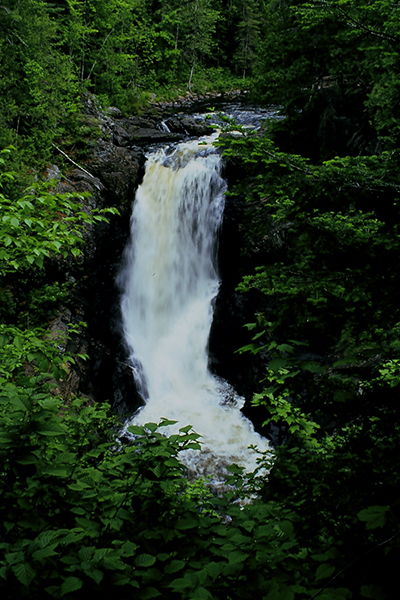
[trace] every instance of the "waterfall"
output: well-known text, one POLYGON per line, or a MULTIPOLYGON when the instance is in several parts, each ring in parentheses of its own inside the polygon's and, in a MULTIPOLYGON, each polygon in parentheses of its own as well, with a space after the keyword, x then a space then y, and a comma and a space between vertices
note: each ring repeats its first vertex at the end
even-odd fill
POLYGON ((121 305, 125 337, 130 350, 130 359, 136 383, 145 403, 130 422, 142 425, 147 422, 159 422, 162 417, 178 421, 178 425, 167 427, 169 434, 189 424, 202 436, 203 453, 188 451, 183 459, 193 471, 203 474, 220 470, 224 465, 234 462, 250 470, 256 466, 254 451, 247 450, 250 444, 256 444, 264 451, 267 447, 266 441, 255 433, 252 425, 240 412, 241 400, 227 384, 212 376, 208 369, 207 345, 213 314, 213 302, 218 292, 219 281, 216 269, 217 240, 223 212, 226 184, 221 175, 221 158, 212 144, 218 134, 205 138, 180 144, 172 148, 159 149, 148 157, 143 182, 137 192, 131 219, 131 241, 126 251, 126 263, 120 277, 123 293, 121 305))

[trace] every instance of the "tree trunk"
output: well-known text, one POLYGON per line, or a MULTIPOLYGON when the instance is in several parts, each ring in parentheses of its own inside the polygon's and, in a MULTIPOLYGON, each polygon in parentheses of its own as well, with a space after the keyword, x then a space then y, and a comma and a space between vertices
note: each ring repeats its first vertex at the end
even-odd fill
POLYGON ((193 57, 191 70, 189 80, 187 85, 189 92, 191 92, 192 82, 193 75, 196 61, 196 56, 194 55, 193 57))

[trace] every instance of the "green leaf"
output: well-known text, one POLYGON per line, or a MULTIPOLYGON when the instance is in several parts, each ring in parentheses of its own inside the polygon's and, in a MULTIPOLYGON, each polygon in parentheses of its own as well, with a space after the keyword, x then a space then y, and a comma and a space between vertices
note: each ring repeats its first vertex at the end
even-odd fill
POLYGON ((371 599, 376 600, 386 600, 384 599, 388 597, 386 595, 381 588, 381 587, 374 585, 362 585, 361 588, 360 593, 362 597, 371 599))
POLYGON ((207 563, 205 567, 206 570, 208 575, 213 579, 215 579, 220 575, 223 570, 223 566, 220 564, 212 561, 212 562, 207 563))
POLYGON ((21 551, 17 552, 11 553, 5 555, 6 562, 12 565, 24 561, 24 553, 21 551))
POLYGON ((71 554, 63 557, 60 560, 61 562, 66 564, 67 565, 75 565, 80 563, 79 559, 75 554, 71 554))
POLYGON ((243 471, 243 467, 241 467, 235 464, 234 464, 227 466, 227 470, 235 474, 241 475, 243 471))
POLYGON ((157 464, 153 470, 153 472, 157 478, 161 478, 162 475, 164 471, 164 469, 163 465, 157 464))
POLYGON ((264 330, 260 332, 259 332, 255 335, 253 336, 252 341, 255 341, 261 337, 265 334, 265 330, 264 330))
POLYGON ((22 337, 18 336, 15 336, 14 340, 14 344, 18 350, 22 351, 23 349, 23 341, 22 337))
POLYGON ((169 573, 173 573, 177 572, 185 567, 186 563, 184 561, 180 560, 172 560, 171 563, 167 564, 164 569, 164 572, 169 573))
POLYGON ((55 467, 51 468, 43 471, 43 474, 50 475, 56 477, 60 477, 65 478, 69 476, 70 472, 63 468, 55 467))
POLYGON ((145 432, 143 427, 141 427, 134 425, 132 425, 128 427, 128 431, 133 434, 136 435, 141 435, 143 436, 145 432))
POLYGON ((85 532, 84 530, 80 528, 76 528, 75 530, 70 531, 66 531, 66 536, 59 541, 66 545, 73 543, 77 543, 85 537, 85 532))
POLYGON ((31 567, 29 563, 23 562, 25 563, 21 563, 14 565, 12 565, 12 569, 15 575, 19 582, 23 584, 24 586, 29 587, 31 581, 35 578, 36 574, 35 570, 31 567))
POLYGON ((13 398, 12 403, 19 408, 23 408, 21 409, 28 412, 32 410, 33 401, 29 398, 25 396, 21 395, 13 398))
POLYGON ((335 556, 335 551, 331 549, 324 553, 320 553, 314 554, 311 555, 311 558, 319 562, 322 562, 330 558, 334 558, 335 556))
POLYGON ((94 553, 95 549, 95 547, 91 546, 93 547, 83 547, 79 550, 78 554, 79 558, 83 561, 87 561, 91 559, 94 553))
POLYGON ((161 419, 159 426, 160 427, 168 426, 176 424, 179 421, 169 420, 165 418, 161 419))
POLYGON ((274 582, 276 586, 276 587, 269 592, 267 596, 264 597, 264 600, 293 600, 294 598, 294 593, 288 588, 281 589, 276 582, 274 582))
POLYGON ((122 552, 122 556, 127 557, 132 556, 134 555, 137 548, 137 545, 130 541, 126 541, 122 546, 121 548, 122 552))
POLYGON ((124 570, 126 566, 124 562, 120 560, 117 556, 105 556, 103 560, 103 563, 106 569, 114 571, 117 570, 124 570))
POLYGON ((9 448, 11 444, 12 444, 14 440, 13 437, 5 435, 6 434, 0 434, 0 445, 4 446, 9 448))
POLYGON ((196 587, 192 596, 193 600, 208 600, 213 598, 212 594, 206 589, 205 588, 200 586, 201 587, 196 587))
POLYGON ((237 353, 241 354, 248 351, 252 352, 254 354, 258 354, 261 350, 265 348, 265 346, 259 346, 253 343, 251 343, 242 347, 235 351, 237 353))
POLYGON ((59 553, 54 550, 54 548, 58 545, 56 544, 53 545, 49 547, 43 548, 34 552, 33 552, 32 556, 37 560, 41 560, 47 557, 56 555, 59 553))
POLYGON ((157 555, 157 559, 162 562, 164 562, 170 558, 170 554, 165 553, 161 553, 157 555))
POLYGON ((135 559, 135 566, 140 567, 148 567, 152 566, 156 561, 156 558, 148 554, 139 554, 135 559))
POLYGON ((40 424, 38 428, 38 433, 42 435, 51 436, 55 436, 61 434, 65 434, 65 430, 59 422, 55 419, 51 419, 46 422, 40 424))
POLYGON ((326 367, 322 366, 316 362, 306 362, 301 364, 301 368, 308 371, 312 373, 320 374, 325 372, 326 371, 326 367))
POLYGON ((390 507, 386 506, 380 506, 372 506, 366 509, 361 510, 357 515, 360 520, 366 522, 366 529, 373 529, 379 527, 383 527, 386 521, 386 513, 390 507))
POLYGON ((113 586, 114 585, 125 585, 130 583, 130 577, 126 576, 125 574, 119 573, 113 573, 111 578, 113 586))
POLYGON ((333 573, 335 571, 335 567, 327 563, 324 563, 319 566, 316 573, 316 581, 323 579, 329 578, 333 573))
POLYGON ((38 401, 40 405, 40 406, 46 410, 58 411, 60 404, 58 399, 46 397, 38 401))
MULTIPOLYGON (((140 596, 141 600, 149 600, 156 597, 160 596, 161 594, 156 588, 148 586, 147 586, 140 590, 140 596)), ((132 582, 131 581, 131 586, 132 584, 136 582, 132 582)))
POLYGON ((180 428, 179 431, 183 433, 187 433, 192 429, 192 425, 187 425, 187 426, 180 428))
POLYGON ((235 551, 231 553, 229 553, 228 559, 230 564, 236 564, 242 562, 243 562, 248 558, 249 554, 241 551, 235 551))
POLYGON ((293 353, 294 351, 294 347, 288 344, 281 344, 276 346, 277 349, 282 352, 286 352, 293 353))
POLYGON ((82 580, 76 577, 68 577, 63 583, 61 587, 61 597, 67 594, 77 590, 81 588, 83 584, 82 580))
POLYGON ((279 529, 287 535, 290 536, 292 536, 294 531, 293 523, 292 522, 287 520, 284 520, 279 522, 279 529))
POLYGON ((98 569, 93 569, 95 570, 86 571, 86 575, 90 576, 96 583, 98 585, 100 584, 104 576, 104 573, 98 569))
POLYGON ((186 518, 182 519, 176 523, 175 528, 181 530, 185 530, 193 528, 198 527, 199 523, 199 519, 193 517, 191 518, 186 518))
POLYGON ((288 364, 288 360, 284 358, 278 358, 270 361, 269 360, 268 366, 270 369, 276 372, 281 368, 285 368, 288 364))
POLYGON ((346 598, 352 598, 352 592, 346 588, 337 588, 335 589, 331 588, 327 588, 321 592, 318 598, 324 600, 342 600, 346 598))
POLYGON ((176 591, 180 591, 185 590, 192 587, 192 581, 186 575, 185 577, 176 579, 171 583, 169 587, 173 588, 176 591))

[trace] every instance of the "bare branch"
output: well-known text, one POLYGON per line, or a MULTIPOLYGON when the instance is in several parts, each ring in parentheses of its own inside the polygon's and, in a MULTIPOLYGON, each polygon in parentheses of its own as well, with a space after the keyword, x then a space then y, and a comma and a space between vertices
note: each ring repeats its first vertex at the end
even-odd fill
POLYGON ((78 164, 72 159, 63 151, 59 148, 53 143, 52 144, 53 148, 54 147, 62 154, 73 164, 88 175, 92 178, 95 179, 95 177, 90 173, 78 164))
POLYGON ((107 41, 114 29, 114 27, 113 27, 108 34, 104 40, 102 45, 92 66, 86 79, 87 80, 89 80, 93 71, 94 68, 97 63, 97 59, 100 54, 102 51, 107 41))
POLYGON ((337 5, 332 5, 332 3, 321 0, 315 3, 316 4, 326 7, 332 11, 332 12, 337 11, 342 14, 346 18, 348 22, 354 24, 371 35, 391 42, 396 43, 400 41, 400 37, 388 34, 372 29, 358 20, 353 17, 351 17, 349 13, 337 5))
POLYGON ((323 590, 345 571, 361 559, 368 555, 371 552, 382 546, 387 544, 394 539, 400 535, 399 532, 390 538, 378 544, 360 556, 355 559, 335 575, 321 588, 309 599, 312 600, 318 596, 323 590))

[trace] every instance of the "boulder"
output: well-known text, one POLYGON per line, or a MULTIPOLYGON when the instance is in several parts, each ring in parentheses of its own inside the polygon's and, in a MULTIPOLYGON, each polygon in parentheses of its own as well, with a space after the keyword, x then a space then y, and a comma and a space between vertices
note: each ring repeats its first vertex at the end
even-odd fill
POLYGON ((120 118, 122 115, 122 113, 118 108, 114 107, 107 107, 106 111, 110 117, 111 116, 113 118, 120 118))
POLYGON ((172 133, 177 133, 185 135, 200 137, 205 135, 209 135, 214 132, 214 128, 207 125, 203 122, 200 122, 192 117, 182 116, 176 116, 168 118, 165 122, 165 124, 172 133))
POLYGON ((92 174, 98 177, 105 187, 106 193, 110 200, 125 200, 132 197, 134 191, 140 179, 145 159, 141 150, 134 147, 129 149, 115 145, 103 139, 99 139, 96 144, 92 152, 89 167, 92 174))

